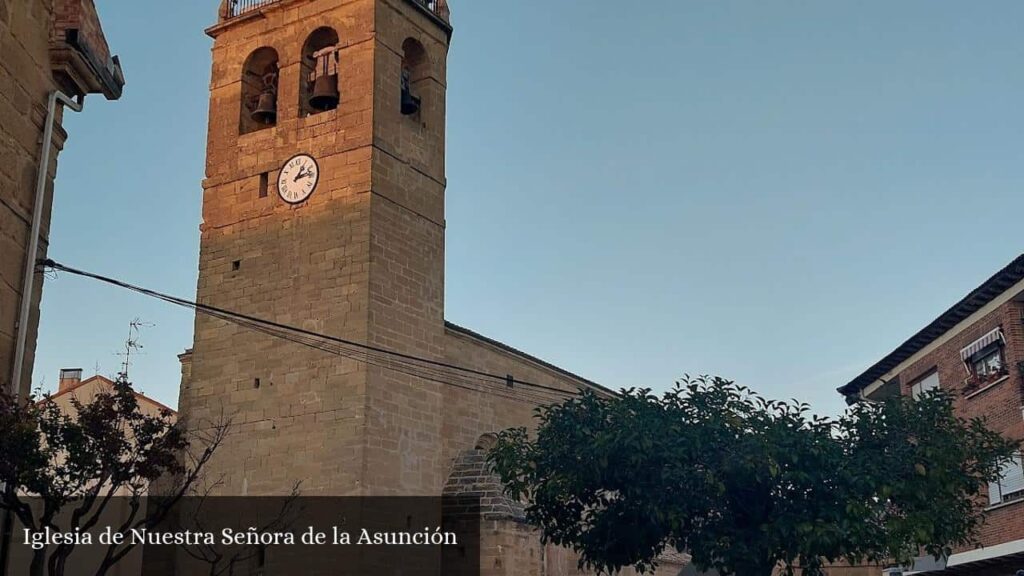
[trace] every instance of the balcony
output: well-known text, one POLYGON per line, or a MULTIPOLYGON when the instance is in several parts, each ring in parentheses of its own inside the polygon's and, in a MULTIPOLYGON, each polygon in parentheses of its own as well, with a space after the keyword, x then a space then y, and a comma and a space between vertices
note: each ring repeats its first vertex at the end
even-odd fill
POLYGON ((448 5, 447 0, 406 0, 410 3, 419 7, 440 20, 446 25, 450 25, 450 11, 448 5))
POLYGON ((222 18, 226 20, 240 16, 250 12, 258 10, 268 5, 276 3, 282 0, 227 0, 224 4, 222 10, 222 18))
MULTIPOLYGON (((257 11, 267 6, 281 2, 283 0, 224 0, 221 9, 221 20, 224 21, 239 17, 251 12, 257 11)), ((439 21, 446 27, 450 27, 449 20, 450 13, 446 0, 405 0, 409 3, 424 11, 439 21)))
POLYGON ((999 384, 1008 379, 1010 374, 1008 366, 1004 365, 986 374, 979 375, 974 373, 963 381, 963 395, 968 398, 975 396, 999 384))

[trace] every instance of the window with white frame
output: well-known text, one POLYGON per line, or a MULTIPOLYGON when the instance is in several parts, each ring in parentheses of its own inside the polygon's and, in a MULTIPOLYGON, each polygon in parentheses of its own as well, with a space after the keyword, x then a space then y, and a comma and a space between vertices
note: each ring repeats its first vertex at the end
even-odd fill
POLYGON ((991 506, 1024 498, 1024 467, 1022 463, 1021 454, 1018 453, 1001 468, 999 481, 989 483, 989 500, 991 506))
POLYGON ((923 394, 931 390, 940 388, 939 376, 937 371, 933 371, 932 373, 911 385, 911 397, 916 400, 923 394))

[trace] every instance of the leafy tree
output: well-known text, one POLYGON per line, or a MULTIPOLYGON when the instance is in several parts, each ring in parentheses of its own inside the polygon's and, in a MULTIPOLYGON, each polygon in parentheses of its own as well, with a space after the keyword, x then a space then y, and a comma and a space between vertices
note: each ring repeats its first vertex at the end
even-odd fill
MULTIPOLYGON (((228 432, 228 424, 216 424, 200 436, 191 438, 166 410, 155 416, 140 411, 137 397, 127 379, 120 376, 110 390, 103 390, 86 404, 72 398, 73 414, 65 413, 46 395, 39 401, 32 397, 22 400, 0 392, 0 482, 5 487, 0 494, 0 510, 14 514, 25 527, 35 532, 48 528, 58 532, 87 531, 97 526, 112 500, 123 498, 129 511, 113 529, 122 533, 134 528, 152 528, 164 519, 174 505, 197 485, 204 468, 228 432), (162 486, 159 498, 143 499, 152 494, 159 479, 162 486)), ((62 576, 75 545, 62 544, 33 552, 30 576, 62 576)), ((128 538, 123 544, 108 546, 96 575, 103 576, 135 547, 128 538)))
POLYGON ((689 553, 699 568, 746 576, 767 576, 780 564, 790 573, 797 566, 810 576, 821 575, 823 561, 908 561, 922 549, 933 555, 948 554, 954 546, 969 545, 982 518, 979 497, 986 483, 997 478, 1001 466, 1019 446, 986 429, 982 420, 964 421, 953 414, 953 397, 939 390, 916 401, 899 397, 883 404, 859 403, 838 419, 813 416, 805 403, 768 400, 731 381, 707 377, 680 380, 674 389, 660 397, 644 389, 630 389, 613 398, 587 393, 561 404, 538 409, 539 428, 533 437, 524 428, 504 431, 489 456, 511 495, 528 501, 527 519, 542 529, 543 540, 572 548, 580 554, 580 565, 609 573, 630 565, 647 572, 666 547, 689 553))

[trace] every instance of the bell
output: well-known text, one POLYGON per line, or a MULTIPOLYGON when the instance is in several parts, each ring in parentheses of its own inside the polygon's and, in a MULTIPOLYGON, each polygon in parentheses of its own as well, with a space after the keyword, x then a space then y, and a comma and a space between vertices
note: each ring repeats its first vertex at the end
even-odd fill
POLYGON ((313 90, 308 102, 310 107, 316 110, 324 111, 336 108, 340 99, 337 87, 337 74, 323 75, 316 78, 314 85, 313 90))
POLYGON ((411 115, 416 113, 420 110, 421 104, 421 98, 417 96, 412 95, 411 91, 407 83, 403 82, 401 93, 401 113, 404 115, 411 115))
POLYGON ((262 124, 273 124, 276 120, 276 112, 277 106, 276 97, 274 93, 270 91, 266 91, 260 94, 257 104, 251 115, 252 120, 262 124))

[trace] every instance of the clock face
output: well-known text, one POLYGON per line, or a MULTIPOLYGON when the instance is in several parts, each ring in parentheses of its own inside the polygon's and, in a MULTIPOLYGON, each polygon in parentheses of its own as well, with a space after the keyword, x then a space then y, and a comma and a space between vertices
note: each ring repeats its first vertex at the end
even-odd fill
POLYGON ((281 198, 289 204, 298 204, 308 199, 316 189, 320 176, 318 164, 314 158, 306 154, 299 154, 288 160, 281 169, 278 184, 278 191, 281 198))

